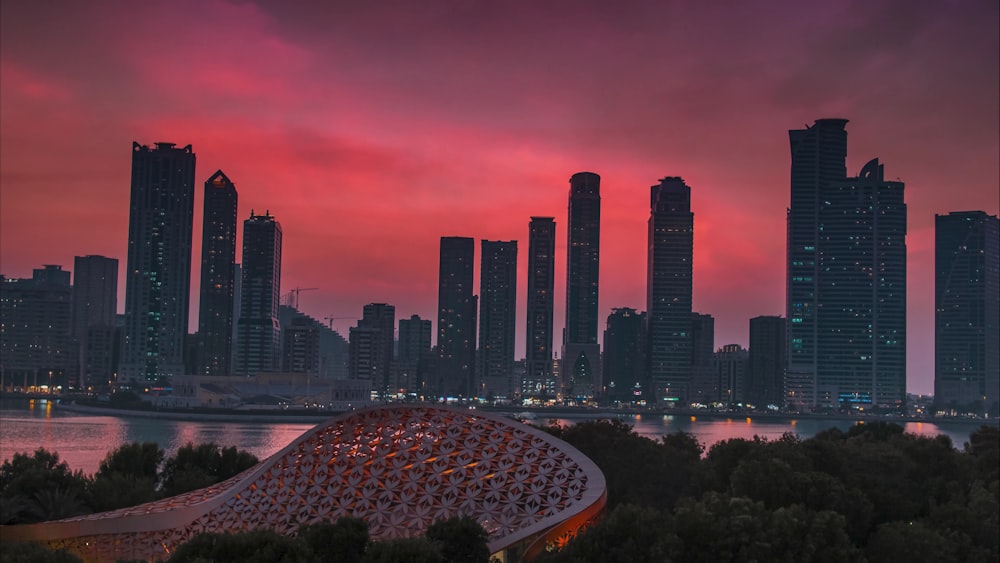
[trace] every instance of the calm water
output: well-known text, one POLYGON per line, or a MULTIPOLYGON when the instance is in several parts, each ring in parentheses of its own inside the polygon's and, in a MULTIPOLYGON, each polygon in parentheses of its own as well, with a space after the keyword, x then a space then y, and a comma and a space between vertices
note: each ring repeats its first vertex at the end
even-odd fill
MULTIPOLYGON (((95 473, 106 454, 124 443, 154 441, 170 455, 187 442, 200 443, 213 442, 222 446, 234 446, 252 453, 262 460, 281 449, 314 425, 307 423, 273 423, 181 421, 77 414, 60 409, 58 405, 43 400, 0 399, 0 459, 7 460, 15 453, 32 451, 40 447, 55 451, 74 470, 79 469, 88 474, 95 473)), ((689 416, 637 415, 621 415, 620 419, 632 425, 640 435, 656 439, 671 432, 682 431, 692 433, 707 446, 728 438, 751 438, 755 435, 774 439, 789 431, 804 439, 830 427, 848 429, 852 423, 848 421, 804 419, 797 420, 693 418, 689 416)), ((978 425, 961 422, 916 423, 905 423, 906 432, 929 436, 947 434, 959 449, 978 425)), ((551 418, 561 424, 571 424, 587 418, 561 416, 551 418)), ((549 423, 549 418, 540 416, 533 423, 543 425, 549 423)))

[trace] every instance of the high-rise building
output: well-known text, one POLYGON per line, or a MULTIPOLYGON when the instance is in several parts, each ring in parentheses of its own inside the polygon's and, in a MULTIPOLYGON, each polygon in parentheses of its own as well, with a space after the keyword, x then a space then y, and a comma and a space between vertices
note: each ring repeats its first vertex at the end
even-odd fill
POLYGON ((720 394, 719 401, 731 408, 740 405, 744 405, 746 401, 746 382, 749 359, 749 353, 738 344, 728 344, 718 349, 713 358, 717 369, 720 394))
POLYGON ((649 382, 648 387, 651 400, 659 404, 675 402, 685 405, 691 400, 691 379, 692 347, 691 343, 693 239, 694 215, 691 211, 690 189, 680 177, 667 177, 660 180, 660 184, 651 187, 650 216, 648 223, 648 250, 647 293, 649 382))
POLYGON ((561 387, 566 396, 578 399, 591 399, 602 386, 600 349, 598 341, 599 311, 600 221, 600 176, 590 172, 579 172, 570 177, 568 213, 566 309, 566 326, 563 334, 561 387))
POLYGON ((604 333, 603 374, 604 387, 600 395, 604 403, 611 405, 629 405, 638 403, 644 400, 642 383, 645 379, 646 363, 645 359, 646 345, 646 314, 637 312, 634 308, 613 308, 607 319, 607 327, 604 333))
POLYGON ((521 385, 521 397, 532 397, 541 399, 554 398, 556 394, 556 381, 553 374, 552 364, 553 356, 553 332, 555 249, 556 227, 553 217, 532 217, 529 226, 529 244, 527 286, 527 312, 525 376, 521 385))
POLYGON ((718 375, 718 367, 715 361, 715 343, 714 316, 693 312, 691 316, 691 380, 689 398, 689 403, 698 403, 702 405, 710 405, 722 401, 722 389, 718 375))
POLYGON ((199 316, 199 373, 203 375, 232 375, 232 341, 234 310, 237 221, 237 192, 235 184, 219 169, 205 183, 202 241, 199 316))
POLYGON ((474 379, 477 300, 473 293, 475 239, 463 237, 441 237, 440 248, 439 288, 437 338, 438 358, 432 379, 427 390, 429 396, 445 396, 461 398, 470 398, 476 395, 477 391, 474 379))
POLYGON ((980 210, 936 215, 935 370, 935 402, 938 408, 964 413, 997 415, 1000 392, 1000 220, 980 210))
POLYGON ((383 303, 371 303, 364 306, 362 319, 350 331, 350 360, 351 378, 356 379, 368 379, 372 381, 372 390, 378 393, 379 398, 385 398, 396 391, 390 389, 394 342, 395 318, 395 306, 383 303))
POLYGON ((857 178, 846 178, 846 119, 824 119, 803 130, 789 131, 792 153, 791 178, 791 203, 788 213, 788 229, 786 303, 789 360, 786 376, 786 402, 808 409, 862 407, 900 408, 905 399, 906 209, 903 199, 904 183, 885 181, 883 167, 875 158, 866 164, 857 178))
POLYGON ((318 365, 316 376, 322 379, 348 379, 348 342, 330 326, 307 315, 288 305, 279 305, 279 319, 284 347, 282 351, 283 365, 287 358, 293 366, 303 366, 297 369, 282 368, 287 371, 309 371, 318 365), (288 350, 288 331, 299 331, 292 344, 293 350, 288 350))
POLYGON ((118 259, 91 255, 74 257, 74 278, 72 304, 72 336, 78 348, 80 387, 105 386, 114 376, 118 366, 114 364, 114 347, 109 340, 113 336, 117 311, 118 259))
POLYGON ((479 364, 478 379, 480 387, 477 394, 481 397, 511 399, 515 388, 514 374, 517 266, 517 241, 495 241, 481 240, 481 247, 479 337, 479 346, 477 357, 479 364))
POLYGON ((0 279, 0 355, 4 386, 20 387, 25 390, 32 387, 76 386, 76 379, 73 375, 77 364, 77 353, 72 336, 71 312, 72 288, 70 284, 70 272, 57 265, 46 265, 41 269, 35 269, 31 279, 0 279))
POLYGON ((749 366, 746 401, 761 410, 772 407, 777 408, 783 407, 785 398, 784 387, 784 375, 787 363, 786 343, 785 339, 786 329, 785 318, 778 316, 760 316, 750 319, 749 326, 749 366))
POLYGON ((423 375, 427 367, 427 361, 431 352, 432 332, 432 321, 414 314, 408 319, 400 319, 398 326, 398 337, 395 388, 405 393, 419 396, 423 395, 423 375))
POLYGON ((280 365, 280 323, 279 319, 282 231, 280 224, 267 212, 263 215, 255 215, 252 210, 250 218, 244 221, 243 234, 241 302, 238 330, 239 334, 237 347, 236 374, 250 376, 263 372, 279 371, 280 365))
POLYGON ((184 370, 184 343, 188 328, 195 171, 196 158, 190 144, 178 149, 175 144, 160 142, 153 148, 133 142, 128 252, 126 280, 124 336, 119 381, 141 384, 176 375, 182 375, 184 370))
POLYGON ((283 323, 281 332, 282 340, 282 371, 289 373, 304 373, 316 378, 320 375, 321 365, 320 342, 320 328, 314 320, 304 315, 298 315, 290 318, 287 324, 283 323))

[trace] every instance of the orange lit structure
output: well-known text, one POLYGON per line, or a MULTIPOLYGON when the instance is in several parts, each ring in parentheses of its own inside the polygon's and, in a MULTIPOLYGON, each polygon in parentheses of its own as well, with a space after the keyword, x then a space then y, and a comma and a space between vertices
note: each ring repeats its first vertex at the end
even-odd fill
POLYGON ((384 406, 347 413, 321 424, 257 466, 218 485, 135 507, 47 523, 3 527, 3 539, 40 541, 54 548, 67 548, 88 561, 112 561, 118 559, 166 559, 175 547, 201 532, 235 532, 264 528, 293 535, 300 525, 352 516, 367 520, 375 541, 418 535, 436 520, 462 515, 474 518, 487 530, 490 550, 502 561, 526 560, 545 549, 559 547, 599 515, 606 502, 605 478, 595 464, 571 446, 538 429, 507 418, 464 409, 424 406, 384 406))

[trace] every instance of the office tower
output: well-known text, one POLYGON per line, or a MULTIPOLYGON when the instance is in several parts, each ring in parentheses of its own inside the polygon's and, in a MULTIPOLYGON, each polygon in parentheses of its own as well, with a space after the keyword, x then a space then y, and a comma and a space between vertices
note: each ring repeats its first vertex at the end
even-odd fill
POLYGON ((552 217, 532 217, 529 226, 529 245, 527 282, 526 349, 525 376, 521 386, 521 396, 543 399, 554 398, 556 394, 556 383, 552 368, 554 334, 553 330, 555 248, 556 225, 552 217))
POLYGON ((600 350, 597 338, 599 322, 598 314, 600 245, 600 175, 588 172, 579 172, 570 178, 568 217, 566 308, 566 325, 563 335, 562 362, 563 367, 561 386, 566 396, 581 400, 593 398, 596 390, 602 387, 600 350))
POLYGON ((320 375, 320 330, 316 323, 311 318, 304 316, 297 316, 290 319, 288 324, 281 323, 282 349, 282 371, 289 373, 304 373, 314 377, 320 375))
POLYGON ((714 356, 714 361, 717 367, 718 383, 720 390, 720 402, 729 407, 742 406, 745 402, 747 369, 749 361, 749 353, 738 344, 728 344, 718 349, 714 356))
POLYGON ((479 339, 477 358, 479 363, 478 380, 480 397, 511 398, 514 390, 513 371, 515 348, 516 296, 517 272, 517 241, 495 241, 481 240, 479 339))
POLYGON ((423 374, 426 369, 427 360, 431 352, 432 332, 432 322, 428 319, 423 319, 418 315, 411 315, 410 319, 400 319, 398 326, 398 337, 395 387, 405 393, 419 396, 423 395, 423 374))
POLYGON ((750 319, 749 325, 749 365, 746 401, 760 410, 772 408, 778 409, 784 406, 785 395, 784 390, 784 376, 787 360, 785 335, 787 330, 785 319, 779 316, 761 316, 750 319))
POLYGON ((648 246, 647 291, 649 386, 651 400, 657 404, 678 403, 686 406, 690 401, 692 350, 691 343, 693 238, 694 215, 691 211, 690 189, 680 177, 667 177, 660 180, 660 184, 651 187, 650 216, 648 223, 648 246))
POLYGON ((113 362, 114 347, 111 341, 113 336, 117 309, 118 259, 90 255, 74 257, 74 279, 72 301, 72 336, 78 348, 79 383, 81 387, 104 386, 114 377, 117 367, 113 362))
POLYGON ((474 381, 476 322, 476 299, 473 293, 474 239, 463 237, 442 237, 440 245, 439 292, 437 340, 438 358, 433 380, 428 391, 429 396, 467 398, 475 396, 477 390, 474 381))
POLYGON ((788 370, 786 374, 786 401, 808 409, 854 408, 900 408, 905 400, 906 207, 903 201, 904 184, 884 181, 884 170, 876 158, 867 163, 856 178, 846 178, 846 119, 824 119, 805 129, 790 131, 791 153, 791 203, 788 213, 787 281, 786 288, 788 370))
POLYGON ((188 330, 195 164, 196 159, 190 144, 179 149, 172 143, 156 143, 155 148, 133 143, 128 252, 126 281, 124 337, 119 380, 139 385, 184 372, 184 340, 188 330))
POLYGON ((714 316, 693 312, 691 316, 691 388, 689 402, 704 405, 711 405, 720 401, 722 396, 722 388, 719 382, 718 369, 714 359, 715 352, 714 329, 714 316))
POLYGON ((384 303, 371 303, 364 306, 362 319, 359 320, 357 326, 350 329, 349 336, 349 371, 351 379, 363 379, 371 381, 371 389, 378 394, 378 398, 387 398, 390 393, 391 369, 393 358, 395 319, 395 307, 384 303))
POLYGON ((3 386, 21 387, 25 390, 31 387, 76 386, 73 376, 77 363, 77 354, 72 337, 72 289, 69 272, 56 265, 47 265, 40 269, 35 269, 31 279, 0 279, 0 357, 2 361, 3 386))
POLYGON ((238 328, 239 332, 236 363, 236 371, 238 375, 251 376, 263 372, 278 371, 280 364, 280 323, 278 317, 280 290, 282 231, 280 224, 267 212, 263 215, 255 215, 252 210, 250 218, 244 221, 243 233, 241 307, 238 328))
MULTIPOLYGON (((288 331, 298 331, 306 333, 297 335, 296 349, 292 351, 292 365, 312 366, 318 361, 317 377, 325 379, 348 379, 348 342, 328 325, 287 305, 279 305, 278 317, 281 328, 283 345, 288 342, 288 331), (318 359, 312 356, 311 346, 317 346, 318 359)), ((284 358, 288 358, 289 352, 286 344, 282 351, 284 370, 284 358)))
POLYGON ((603 374, 604 387, 600 395, 603 403, 614 406, 628 406, 634 404, 641 404, 644 399, 642 385, 646 368, 645 355, 646 349, 646 314, 637 312, 634 308, 613 308, 607 319, 607 327, 604 333, 603 374))
POLYGON ((936 215, 935 290, 935 402, 938 409, 967 413, 997 415, 1000 390, 1000 223, 997 216, 991 216, 980 210, 936 215))
POLYGON ((237 220, 237 191, 235 186, 220 169, 205 182, 202 242, 199 315, 199 373, 203 375, 230 375, 232 371, 232 339, 234 311, 237 220))

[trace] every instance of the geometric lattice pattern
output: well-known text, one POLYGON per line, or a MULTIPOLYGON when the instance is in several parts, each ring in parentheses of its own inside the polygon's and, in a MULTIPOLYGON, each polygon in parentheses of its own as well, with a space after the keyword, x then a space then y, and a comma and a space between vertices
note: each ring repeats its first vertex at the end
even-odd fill
POLYGON ((166 557, 174 547, 200 532, 229 532, 266 528, 292 535, 300 525, 352 515, 367 520, 374 540, 420 535, 435 520, 461 515, 472 516, 487 529, 491 551, 498 552, 516 545, 520 552, 537 551, 542 544, 561 544, 600 512, 605 502, 605 481, 599 469, 575 448, 541 431, 512 420, 476 411, 443 406, 383 406, 346 413, 316 427, 254 468, 214 486, 135 507, 43 524, 5 527, 4 537, 42 540, 52 546, 68 548, 88 560, 153 559, 166 557))

